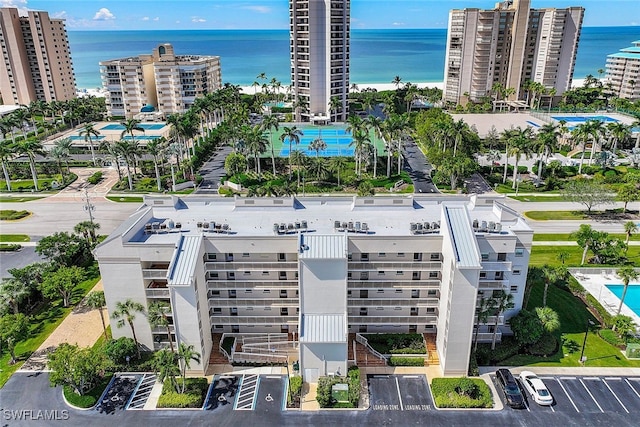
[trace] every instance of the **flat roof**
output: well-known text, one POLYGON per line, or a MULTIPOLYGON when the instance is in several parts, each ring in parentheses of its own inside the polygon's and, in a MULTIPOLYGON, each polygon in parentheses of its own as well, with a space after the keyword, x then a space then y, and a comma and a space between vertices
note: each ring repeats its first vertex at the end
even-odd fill
MULTIPOLYGON (((201 234, 208 238, 227 237, 256 237, 295 236, 302 232, 309 248, 314 248, 313 254, 319 254, 323 244, 329 245, 329 241, 322 241, 322 235, 362 237, 369 236, 411 236, 427 238, 441 238, 441 229, 417 236, 411 231, 411 223, 437 223, 442 219, 442 206, 468 208, 473 219, 502 223, 502 235, 518 230, 531 230, 520 215, 503 215, 502 211, 508 208, 493 202, 502 200, 502 195, 491 198, 479 196, 475 204, 474 198, 466 196, 432 195, 416 196, 356 198, 352 197, 262 198, 232 198, 213 196, 183 198, 175 196, 145 197, 145 203, 151 214, 137 217, 127 234, 128 243, 161 244, 175 244, 182 234, 201 234), (355 229, 356 222, 368 224, 366 233, 355 229), (149 223, 154 226, 153 232, 145 232, 145 225, 149 228, 149 223), (306 220, 307 229, 295 227, 306 220), (273 230, 277 227, 287 230, 282 233, 273 230), (255 205, 247 204, 255 201, 255 205)), ((333 247, 337 252, 341 249, 333 247)))
POLYGON ((463 268, 481 268, 480 259, 480 255, 476 239, 471 237, 475 234, 471 228, 470 221, 467 210, 462 207, 445 207, 445 217, 447 221, 447 225, 451 234, 458 267, 463 268))
POLYGON ((299 258, 303 259, 342 259, 346 258, 348 245, 347 244, 346 231, 340 234, 328 235, 320 235, 300 233, 300 253, 299 258))
POLYGON ((168 278, 169 285, 176 286, 188 286, 192 284, 195 268, 198 261, 197 254, 201 246, 203 235, 181 235, 178 241, 174 255, 169 267, 168 278))

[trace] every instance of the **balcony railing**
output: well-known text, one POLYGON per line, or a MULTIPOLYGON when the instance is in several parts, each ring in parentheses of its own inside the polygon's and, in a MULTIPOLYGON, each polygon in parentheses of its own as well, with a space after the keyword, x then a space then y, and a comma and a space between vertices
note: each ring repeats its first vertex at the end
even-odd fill
POLYGON ((347 264, 350 270, 374 270, 387 269, 395 271, 404 270, 440 270, 442 267, 442 263, 438 261, 433 262, 427 261, 396 261, 392 262, 386 261, 379 261, 351 261, 347 264))
POLYGON ((209 308, 220 307, 294 307, 299 307, 299 302, 298 298, 268 298, 262 299, 256 298, 252 299, 238 298, 209 298, 209 308))
POLYGON ((149 288, 146 288, 145 291, 147 297, 150 298, 169 298, 170 296, 169 289, 165 288, 157 288, 153 289, 149 288))
POLYGON ((238 271, 236 270, 245 271, 250 271, 254 270, 259 271, 272 271, 291 270, 298 271, 298 262, 259 262, 225 261, 212 262, 210 261, 205 263, 205 267, 207 270, 222 271, 238 271))
POLYGON ((237 316, 221 315, 214 315, 210 317, 211 324, 233 325, 260 324, 270 324, 274 325, 289 324, 298 324, 298 316, 247 316, 241 315, 237 316))
POLYGON ((440 289, 440 281, 436 281, 430 280, 431 281, 391 278, 383 281, 379 280, 348 280, 348 289, 387 289, 391 288, 400 289, 440 289))
POLYGON ((426 316, 422 315, 412 316, 388 316, 390 317, 374 315, 373 311, 371 315, 362 316, 351 314, 347 317, 350 324, 383 324, 387 325, 410 324, 435 324, 437 321, 437 316, 433 315, 426 316))
POLYGON ((510 261, 505 261, 485 262, 484 261, 481 263, 484 271, 511 271, 512 266, 512 262, 510 261))
POLYGON ((348 306, 351 307, 365 306, 384 307, 389 308, 399 306, 416 307, 425 306, 434 307, 439 305, 439 298, 417 298, 395 299, 385 299, 381 298, 377 299, 371 298, 348 298, 348 306))
POLYGON ((168 269, 143 269, 142 271, 144 280, 145 279, 164 279, 167 277, 168 269))

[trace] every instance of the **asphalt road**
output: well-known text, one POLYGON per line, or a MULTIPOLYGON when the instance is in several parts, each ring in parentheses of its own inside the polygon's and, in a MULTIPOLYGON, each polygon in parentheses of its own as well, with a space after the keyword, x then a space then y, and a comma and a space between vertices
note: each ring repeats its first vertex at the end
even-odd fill
POLYGON ((27 247, 23 247, 20 251, 12 252, 0 252, 0 278, 10 277, 12 276, 7 271, 14 268, 21 268, 25 266, 36 262, 45 261, 46 259, 38 255, 35 251, 35 246, 29 246, 27 247))
POLYGON ((404 144, 404 148, 403 152, 404 158, 404 170, 408 172, 414 184, 414 192, 427 194, 434 193, 439 193, 436 187, 431 180, 430 174, 433 168, 424 155, 413 140, 409 139, 404 144))
POLYGON ((277 410, 275 406, 284 399, 284 390, 276 386, 273 404, 258 405, 254 411, 206 411, 200 410, 180 411, 176 410, 146 411, 117 411, 108 415, 97 411, 82 411, 70 409, 63 402, 60 388, 50 387, 47 373, 35 374, 15 373, 0 391, 0 426, 32 426, 37 425, 74 427, 99 426, 135 426, 174 427, 178 425, 204 425, 214 423, 218 426, 298 426, 304 425, 323 426, 411 426, 424 425, 442 427, 471 425, 499 427, 526 426, 579 426, 614 425, 618 427, 637 426, 637 412, 627 413, 623 411, 589 412, 564 411, 558 412, 547 411, 485 410, 448 411, 431 409, 427 410, 348 410, 307 412, 277 410), (44 420, 35 418, 39 413, 42 418, 47 414, 53 419, 44 420))
POLYGON ((223 146, 218 148, 215 154, 203 165, 199 171, 199 174, 204 178, 196 191, 197 194, 217 194, 218 187, 226 173, 224 166, 224 162, 226 158, 231 152, 232 148, 228 146, 223 146))

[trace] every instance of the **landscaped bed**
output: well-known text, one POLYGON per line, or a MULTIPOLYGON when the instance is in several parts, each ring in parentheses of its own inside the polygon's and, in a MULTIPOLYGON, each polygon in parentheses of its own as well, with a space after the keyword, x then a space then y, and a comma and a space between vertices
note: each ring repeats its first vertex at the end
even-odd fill
POLYGON ((435 405, 439 408, 493 408, 493 403, 492 394, 487 384, 482 379, 464 378, 433 378, 431 385, 431 389, 434 399, 435 405))
POLYGON ((165 380, 161 396, 159 398, 157 408, 202 408, 208 388, 208 382, 206 378, 187 378, 185 381, 185 393, 177 393, 170 380, 165 380))
POLYGON ((101 381, 92 389, 85 394, 81 396, 74 392, 70 386, 65 385, 63 388, 63 392, 66 399, 71 405, 81 408, 90 408, 94 406, 102 394, 109 383, 114 373, 107 373, 101 381))
POLYGON ((423 337, 419 334, 409 334, 368 334, 364 335, 368 341, 369 345, 382 354, 426 354, 426 349, 423 337))
POLYGON ((354 408, 358 407, 360 392, 360 375, 358 367, 349 368, 347 377, 323 377, 319 378, 317 388, 317 394, 316 399, 321 408, 354 408), (345 391, 338 387, 334 389, 334 385, 340 384, 348 384, 348 390, 345 397, 345 391), (348 399, 348 401, 341 401, 344 399, 348 399))

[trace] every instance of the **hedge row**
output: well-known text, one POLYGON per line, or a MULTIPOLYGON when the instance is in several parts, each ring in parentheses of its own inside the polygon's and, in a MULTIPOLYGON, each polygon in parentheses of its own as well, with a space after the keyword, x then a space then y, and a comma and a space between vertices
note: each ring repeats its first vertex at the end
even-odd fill
POLYGON ((431 389, 436 406, 440 408, 489 408, 493 407, 493 401, 491 391, 483 379, 461 378, 433 378, 431 385, 431 389))
MULTIPOLYGON (((185 381, 185 394, 176 393, 170 380, 165 380, 163 387, 162 393, 158 401, 157 408, 198 408, 202 407, 208 388, 208 382, 206 378, 187 378, 185 381)), ((177 379, 180 386, 181 379, 177 379)))
POLYGON ((389 358, 388 364, 392 366, 424 366, 424 358, 416 357, 401 357, 393 356, 389 358))
POLYGON ((608 327, 612 325, 612 317, 610 313, 605 309, 595 297, 590 294, 586 295, 586 300, 589 305, 596 310, 602 319, 604 326, 608 327))
POLYGON ((97 171, 88 178, 87 181, 89 184, 93 184, 94 185, 101 181, 103 177, 103 175, 101 171, 97 171))

